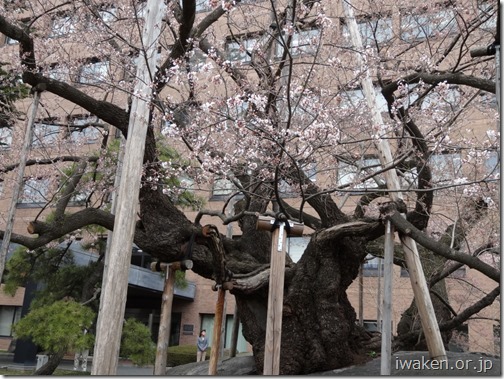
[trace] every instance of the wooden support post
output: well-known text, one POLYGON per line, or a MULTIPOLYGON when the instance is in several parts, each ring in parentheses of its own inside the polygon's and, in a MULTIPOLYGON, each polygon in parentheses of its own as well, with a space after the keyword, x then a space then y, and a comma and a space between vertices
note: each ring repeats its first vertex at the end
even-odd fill
MULTIPOLYGON (((416 303, 431 359, 439 361, 446 361, 447 357, 427 285, 418 253, 415 241, 407 236, 403 236, 401 240, 413 290, 416 303)), ((374 126, 385 132, 383 120, 377 103, 376 96, 368 68, 362 56, 364 49, 352 8, 351 0, 342 0, 343 7, 352 42, 357 52, 356 61, 359 66, 365 68, 361 77, 361 83, 365 97, 371 112, 371 119, 374 126)), ((387 186, 391 191, 390 196, 394 202, 402 199, 399 180, 395 169, 385 171, 387 186)), ((382 138, 376 143, 382 167, 387 167, 393 163, 393 157, 387 139, 382 138)))
POLYGON ((102 289, 97 324, 97 333, 93 357, 92 375, 116 375, 123 321, 125 309, 128 283, 128 278, 137 211, 138 200, 142 170, 152 93, 150 74, 155 71, 157 60, 157 42, 162 31, 161 24, 162 17, 165 13, 166 5, 164 1, 148 0, 147 5, 146 23, 143 30, 142 41, 146 49, 145 57, 141 54, 142 59, 138 59, 137 74, 139 79, 135 86, 135 95, 132 101, 125 152, 125 158, 117 197, 118 211, 115 216, 114 229, 109 254, 109 265, 103 279, 102 289))
POLYGON ((382 302, 381 294, 382 274, 383 272, 382 267, 382 263, 383 263, 381 259, 378 259, 378 269, 377 286, 376 297, 377 295, 376 307, 377 327, 380 331, 381 329, 381 324, 382 318, 381 305, 382 307, 381 300, 382 302))
MULTIPOLYGON (((231 339, 230 353, 230 357, 235 357, 237 350, 237 345, 239 326, 239 322, 240 322, 238 314, 238 308, 235 302, 233 318, 233 323, 231 339)), ((234 206, 236 202, 236 198, 234 198, 229 202, 228 207, 229 211, 228 212, 228 216, 232 216, 234 213, 234 206)), ((228 223, 226 231, 226 237, 231 239, 233 236, 233 227, 232 223, 228 223)))
POLYGON ((386 226, 384 253, 384 279, 383 288, 384 292, 383 299, 383 318, 381 328, 382 337, 381 354, 381 375, 391 375, 392 335, 392 293, 393 271, 394 238, 394 229, 390 221, 387 221, 386 226))
POLYGON ((0 281, 1 283, 5 268, 6 260, 12 232, 14 224, 14 220, 16 211, 16 207, 21 190, 23 186, 23 181, 27 158, 30 150, 33 134, 33 126, 38 108, 40 97, 40 92, 35 88, 33 101, 26 124, 23 145, 20 153, 19 164, 17 170, 17 175, 16 182, 13 188, 12 195, 7 222, 0 250, 0 281))
POLYGON ((286 223, 289 222, 290 235, 302 235, 303 228, 302 224, 285 221, 274 220, 259 216, 257 224, 257 229, 266 230, 271 230, 273 227, 270 272, 266 332, 264 354, 264 362, 263 375, 280 375, 280 357, 283 305, 283 299, 285 268, 285 259, 287 236, 286 223))
POLYGON ((239 326, 240 322, 237 305, 235 305, 233 320, 233 325, 231 339, 230 353, 230 357, 235 357, 237 352, 237 344, 239 332, 239 326))
POLYGON ((192 269, 192 261, 187 260, 180 262, 174 262, 170 264, 162 264, 154 262, 151 265, 151 270, 156 271, 165 271, 165 281, 162 300, 157 346, 154 369, 154 375, 165 375, 166 373, 167 354, 171 327, 171 318, 176 271, 183 269, 192 269))
POLYGON ((284 276, 286 244, 286 235, 283 222, 280 227, 274 230, 272 238, 271 259, 269 285, 267 321, 264 354, 264 364, 263 375, 279 375, 280 363, 281 334, 283 305, 284 276))
POLYGON ((221 339, 222 322, 224 310, 225 293, 226 291, 222 285, 217 287, 218 296, 216 306, 213 329, 212 341, 210 358, 209 365, 209 375, 217 375, 217 364, 219 356, 220 341, 221 339))
MULTIPOLYGON (((114 188, 118 188, 120 183, 122 168, 124 158, 125 144, 126 141, 123 135, 121 133, 120 138, 119 152, 118 153, 116 171, 114 179, 114 188)), ((107 277, 107 271, 110 264, 110 253, 109 255, 112 239, 113 231, 109 230, 107 233, 107 239, 106 244, 104 264, 103 273, 103 277, 107 277)), ((115 215, 117 206, 117 191, 112 192, 111 208, 110 212, 115 215)), ((105 282, 102 282, 102 291, 104 291, 105 282)), ((97 328, 96 334, 98 334, 98 330, 97 328)))
POLYGON ((361 263, 359 267, 359 272, 358 276, 359 280, 359 304, 358 313, 359 321, 359 325, 362 326, 364 325, 363 310, 364 306, 363 301, 364 290, 363 292, 364 285, 363 274, 363 263, 361 263))

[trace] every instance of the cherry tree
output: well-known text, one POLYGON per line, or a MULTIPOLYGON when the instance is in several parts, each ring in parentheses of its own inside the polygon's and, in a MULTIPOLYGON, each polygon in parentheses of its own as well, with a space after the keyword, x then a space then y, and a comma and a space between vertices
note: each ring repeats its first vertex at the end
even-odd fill
MULTIPOLYGON (((500 293, 497 253, 499 246, 498 200, 499 172, 499 135, 495 102, 494 57, 470 58, 470 50, 495 41, 496 4, 465 0, 441 7, 430 1, 420 8, 405 1, 360 1, 355 10, 366 50, 360 52, 352 48, 340 3, 327 1, 202 1, 169 2, 158 47, 161 63, 155 71, 146 141, 139 212, 134 241, 143 250, 163 262, 177 261, 187 254, 187 242, 197 236, 191 252, 195 273, 207 278, 215 277, 214 249, 200 237, 202 220, 217 224, 238 223, 242 237, 238 240, 221 237, 245 338, 252 344, 257 367, 263 366, 271 234, 256 229, 257 216, 279 210, 290 219, 303 222, 312 233, 299 261, 286 259, 281 374, 302 374, 349 365, 359 360, 368 336, 356 324, 356 315, 346 293, 368 253, 380 257, 385 218, 421 245, 426 274, 435 296, 437 315, 447 343, 451 330, 493 303, 500 293), (495 285, 458 312, 452 311, 444 279, 462 265, 480 273, 495 285), (373 126, 358 79, 368 68, 372 72, 386 124, 385 132, 373 126), (206 193, 211 182, 224 203, 222 210, 210 210, 195 197, 186 198, 199 212, 190 220, 176 200, 189 182, 196 193, 206 193), (406 201, 390 207, 382 172, 394 168, 400 176, 406 201), (393 167, 380 167, 374 142, 389 139, 395 159, 393 167), (355 54, 362 54, 367 66, 355 67, 355 54)), ((44 123, 59 131, 50 138, 49 127, 39 129, 40 144, 29 164, 32 178, 47 178, 50 185, 42 197, 52 216, 44 220, 43 212, 29 224, 29 235, 13 234, 12 241, 33 249, 67 238, 84 227, 96 225, 112 231, 115 217, 108 210, 115 168, 113 149, 108 148, 116 130, 128 138, 129 106, 134 95, 136 61, 145 58, 141 38, 144 2, 121 0, 109 5, 92 0, 39 2, 16 0, 0 7, 0 31, 11 41, 4 48, 12 75, 20 74, 25 83, 42 92, 44 123), (69 212, 68 204, 78 197, 85 207, 69 212), (102 148, 98 153, 87 143, 100 141, 102 148)), ((422 348, 419 324, 412 304, 398 328, 397 348, 422 348)), ((15 145, 20 143, 13 139, 11 152, 2 151, 2 179, 8 184, 8 175, 16 166, 15 145)), ((395 263, 405 266, 399 252, 395 263)))

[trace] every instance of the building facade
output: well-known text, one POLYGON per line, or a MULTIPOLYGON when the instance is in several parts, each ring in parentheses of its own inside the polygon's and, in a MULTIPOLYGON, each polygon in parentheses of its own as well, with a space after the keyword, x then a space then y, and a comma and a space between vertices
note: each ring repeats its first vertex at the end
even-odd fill
MULTIPOLYGON (((399 48, 408 50, 408 57, 403 64, 420 61, 423 55, 414 48, 427 39, 438 47, 443 42, 436 40, 436 35, 453 36, 460 31, 460 21, 473 19, 475 15, 484 16, 493 3, 479 0, 463 1, 467 14, 454 7, 434 6, 419 12, 413 1, 383 2, 381 10, 371 2, 359 2, 357 21, 365 45, 380 47, 382 56, 393 55, 399 48)), ((96 150, 104 140, 108 144, 118 136, 114 128, 87 111, 51 94, 43 93, 44 109, 38 111, 31 154, 42 161, 57 155, 96 150)), ((110 80, 129 81, 132 70, 124 69, 135 62, 118 62, 109 56, 87 51, 77 37, 83 30, 82 22, 75 23, 69 8, 62 7, 62 11, 48 13, 45 22, 51 22, 51 34, 47 36, 47 48, 57 50, 58 46, 71 58, 79 57, 81 66, 78 70, 67 67, 46 54, 43 71, 50 77, 79 87, 84 92, 105 98, 110 95, 99 85, 110 80)), ((301 60, 319 53, 329 65, 339 60, 339 76, 335 77, 329 68, 313 78, 312 89, 315 94, 318 85, 342 89, 328 104, 338 103, 340 109, 357 109, 364 96, 361 88, 351 80, 354 70, 347 25, 339 2, 327 3, 326 17, 333 23, 323 34, 340 48, 345 48, 338 57, 332 56, 330 48, 323 49, 317 44, 322 32, 315 21, 312 28, 299 29, 292 34, 290 55, 301 60)), ((324 162, 312 162, 302 168, 310 180, 317 184, 326 183, 342 189, 352 184, 353 193, 335 192, 334 198, 345 212, 350 212, 357 207, 363 191, 380 187, 379 179, 358 180, 360 176, 380 169, 375 150, 358 149, 359 162, 352 161, 349 154, 324 162)), ((189 271, 185 273, 191 291, 180 290, 174 301, 170 345, 194 344, 201 329, 207 329, 210 341, 217 294, 211 290, 212 282, 189 271)), ((235 12, 232 25, 222 20, 215 25, 212 36, 232 63, 247 72, 254 47, 264 38, 265 20, 270 21, 271 11, 262 1, 243 1, 243 13, 235 12), (257 24, 248 23, 247 9, 256 11, 257 24)), ((25 234, 30 222, 36 217, 48 217, 52 208, 44 206, 61 183, 50 179, 58 171, 61 180, 68 165, 64 162, 58 162, 55 169, 45 171, 33 166, 27 167, 25 184, 18 205, 14 233, 25 234)), ((130 278, 126 316, 136 317, 151 327, 155 338, 158 323, 163 279, 146 271, 148 255, 133 253, 136 278, 130 278), (140 283, 142 274, 149 277, 149 284, 140 283)), ((380 258, 371 258, 364 264, 362 286, 357 279, 348 290, 350 300, 369 329, 378 328, 380 321, 380 294, 383 284, 380 258)), ((495 341, 500 339, 500 317, 498 305, 494 304, 461 329, 456 348, 495 354, 500 352, 495 341)), ((452 310, 455 314, 491 288, 488 278, 473 270, 465 269, 447 279, 452 310)), ((473 169, 467 157, 468 152, 456 148, 446 149, 431 155, 434 181, 440 186, 473 169)), ((186 187, 205 201, 205 209, 219 211, 235 189, 229 178, 216 175, 205 183, 197 182, 188 176, 180 179, 186 187)), ((394 272, 394 290, 393 331, 413 298, 409 278, 404 270, 396 268, 394 272)), ((475 106, 464 122, 472 138, 483 139, 495 128, 495 120, 488 117, 488 112, 475 106)), ((23 122, 18 122, 19 129, 0 129, 3 144, 2 157, 7 165, 15 162, 21 139, 12 133, 21 133, 23 122)), ((14 301, 0 296, 0 315, 6 324, 17 319, 16 308, 24 295, 21 288, 14 301)), ((104 27, 127 17, 131 9, 103 5, 98 9, 104 27)), ((499 149, 490 149, 476 168, 492 175, 499 171, 499 149)), ((445 214, 447 219, 453 220, 459 208, 449 202, 449 194, 442 196, 434 208, 436 213, 445 214)), ((0 210, 5 213, 11 201, 10 188, 14 175, 12 171, 3 176, 4 190, 0 192, 0 210)), ((226 117, 251 122, 245 117, 251 102, 237 102, 228 106, 226 117)), ((305 238, 289 240, 289 253, 295 263, 313 231, 308 228, 305 238)), ((225 347, 229 347, 234 305, 233 296, 227 295, 226 309, 225 347)), ((189 59, 192 65, 203 70, 211 59, 198 48, 189 59)), ((17 42, 5 36, 0 52, 9 57, 17 57, 17 42)), ((197 0, 196 5, 197 19, 201 20, 212 11, 211 2, 197 0)), ((298 208, 302 202, 285 182, 283 194, 290 205, 298 208)), ((99 199, 88 198, 85 190, 71 200, 76 209, 99 199)), ((127 91, 116 90, 112 103, 125 107, 129 104, 127 91)), ((495 15, 481 24, 481 35, 492 35, 495 28, 495 15)), ((461 90, 452 88, 450 94, 442 99, 447 107, 454 106, 461 90)), ((495 97, 487 93, 480 93, 480 106, 494 108, 495 97)), ((422 102, 421 111, 428 112, 432 104, 441 101, 437 93, 422 102)), ((18 111, 26 114, 32 101, 28 98, 17 102, 18 111)), ((301 122, 313 110, 308 107, 292 115, 301 122)), ((191 89, 184 88, 175 94, 165 89, 167 98, 186 95, 191 89)), ((188 219, 195 220, 199 215, 199 210, 184 209, 188 219)), ((219 81, 209 92, 224 93, 226 87, 219 81)), ((271 51, 272 59, 281 59, 282 45, 271 51)), ((387 115, 386 99, 378 95, 380 110, 387 115)), ((216 223, 215 218, 205 214, 200 220, 201 224, 216 223)), ((10 340, 10 329, 2 325, 4 345, 10 340)), ((241 336, 238 345, 239 352, 251 350, 241 336)), ((231 234, 238 239, 240 232, 237 223, 231 223, 231 234)), ((459 129, 446 134, 453 139, 463 139, 459 129)), ((437 233, 449 225, 446 220, 429 232, 437 233)), ((413 172, 403 175, 406 185, 416 177, 413 172)), ((173 46, 173 38, 164 35, 163 46, 173 46)), ((168 125, 169 121, 158 120, 160 133, 168 125)), ((136 12, 140 17, 144 3, 139 2, 136 12)), ((229 233, 228 226, 218 225, 223 234, 229 233)), ((355 119, 349 116, 340 122, 349 124, 355 119)), ((354 131, 355 140, 362 138, 362 132, 354 131)), ((487 219, 487 223, 495 228, 496 219, 487 219)), ((177 146, 184 153, 190 154, 180 142, 177 146)), ((308 205, 304 210, 309 214, 315 213, 308 205)), ((26 14, 21 12, 18 19, 22 23, 26 14)), ((412 87, 411 102, 417 101, 412 87)), ((170 54, 168 48, 161 51, 160 55, 170 54)), ((93 235, 85 235, 83 239, 93 240, 93 235)), ((391 73, 385 80, 396 80, 391 73)), ((5 215, 0 223, 0 227, 5 226, 5 215)), ((114 173, 107 172, 112 180, 114 173)))

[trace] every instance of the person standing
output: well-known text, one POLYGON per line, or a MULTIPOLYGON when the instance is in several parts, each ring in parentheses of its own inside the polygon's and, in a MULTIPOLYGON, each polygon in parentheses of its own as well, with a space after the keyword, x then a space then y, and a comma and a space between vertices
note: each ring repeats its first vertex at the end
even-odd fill
POLYGON ((202 330, 201 330, 200 334, 197 340, 197 362, 204 361, 205 361, 206 355, 206 351, 208 347, 208 340, 206 336, 206 330, 204 329, 202 330))

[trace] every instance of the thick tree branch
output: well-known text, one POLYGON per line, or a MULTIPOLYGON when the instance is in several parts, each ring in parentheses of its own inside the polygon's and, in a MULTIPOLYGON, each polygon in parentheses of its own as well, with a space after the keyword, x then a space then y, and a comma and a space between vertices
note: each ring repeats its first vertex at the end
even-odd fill
MULTIPOLYGON (((83 158, 78 156, 58 156, 60 157, 48 158, 39 158, 27 160, 26 166, 41 165, 48 165, 53 164, 59 162, 79 162, 83 160, 83 158)), ((11 171, 15 169, 19 166, 19 163, 10 165, 3 167, 5 168, 0 169, 0 173, 6 173, 11 171)), ((99 158, 95 156, 85 158, 87 162, 97 162, 99 158)))
POLYGON ((427 237, 423 232, 414 227, 414 225, 407 221, 400 213, 396 211, 386 217, 402 235, 406 235, 414 239, 418 243, 431 251, 448 259, 460 262, 466 264, 467 266, 480 272, 497 282, 500 282, 500 271, 478 259, 470 255, 458 252, 446 245, 427 237))
MULTIPOLYGON (((94 224, 102 226, 113 231, 114 220, 114 216, 108 212, 99 209, 87 208, 67 216, 61 224, 51 224, 39 221, 33 222, 28 226, 30 234, 38 234, 39 236, 35 238, 17 234, 13 234, 11 238, 12 242, 21 244, 32 250, 42 246, 67 234, 88 225, 94 224)), ((0 238, 4 237, 4 231, 0 231, 0 238)))
MULTIPOLYGON (((464 264, 459 262, 452 262, 449 266, 444 268, 440 268, 437 272, 433 274, 429 281, 429 287, 431 287, 441 280, 447 277, 456 271, 464 266, 464 264)), ((483 253, 487 252, 498 253, 497 249, 493 249, 491 244, 488 244, 475 250, 471 256, 476 257, 483 253)))
POLYGON ((455 317, 449 321, 444 322, 440 324, 440 330, 445 331, 453 329, 461 325, 466 321, 472 316, 480 311, 485 308, 491 305, 500 294, 500 287, 501 286, 497 287, 478 301, 472 305, 468 307, 462 311, 455 317))
MULTIPOLYGON (((320 219, 311 215, 307 213, 303 212, 302 219, 304 224, 314 230, 317 230, 323 227, 320 219)), ((287 203, 284 199, 280 198, 279 201, 284 209, 286 209, 288 213, 295 216, 299 215, 299 210, 293 207, 287 203)), ((300 222, 300 220, 294 217, 294 220, 300 222)))
POLYGON ((357 236, 362 237, 369 241, 374 239, 383 234, 384 230, 383 224, 377 221, 373 222, 356 221, 334 226, 324 230, 319 233, 316 238, 316 242, 323 244, 328 243, 333 240, 345 237, 357 236))
POLYGON ((55 211, 55 215, 54 219, 56 223, 62 222, 64 218, 64 213, 69 202, 72 196, 75 192, 76 187, 79 182, 84 174, 85 170, 87 166, 87 161, 84 160, 78 165, 75 172, 68 181, 62 192, 61 197, 56 205, 55 211))
MULTIPOLYGON (((500 286, 499 286, 475 303, 468 307, 462 311, 457 315, 448 321, 443 322, 439 324, 439 328, 441 332, 451 330, 461 325, 468 320, 473 316, 485 308, 491 305, 500 294, 500 286)), ((395 344, 400 343, 404 341, 417 339, 421 331, 422 330, 418 329, 411 332, 400 336, 395 342, 395 344)))

